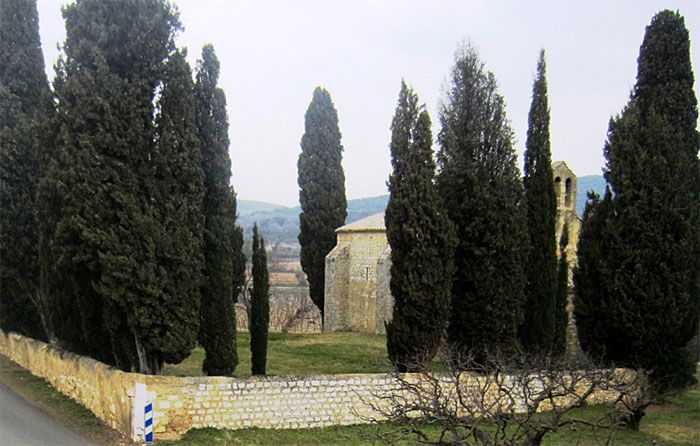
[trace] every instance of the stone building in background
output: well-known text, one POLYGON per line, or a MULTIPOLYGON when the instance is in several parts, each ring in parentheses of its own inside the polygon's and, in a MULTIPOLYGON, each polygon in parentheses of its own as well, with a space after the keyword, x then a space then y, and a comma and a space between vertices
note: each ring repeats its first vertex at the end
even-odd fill
POLYGON ((559 256, 559 240, 561 239, 564 223, 567 223, 569 232, 568 244, 566 248, 568 260, 571 268, 576 264, 576 252, 581 224, 581 218, 576 213, 576 203, 577 179, 575 175, 564 161, 555 161, 552 165, 557 206, 556 238, 557 242, 557 256, 559 256))
POLYGON ((565 249, 569 266, 569 287, 567 311, 569 315, 569 321, 567 327, 566 352, 567 356, 578 356, 581 352, 577 335, 575 322, 573 318, 573 290, 572 283, 573 269, 577 262, 577 248, 582 218, 576 214, 576 206, 577 178, 564 161, 556 161, 552 165, 557 206, 557 221, 556 226, 557 248, 557 256, 561 256, 559 244, 565 222, 568 227, 568 243, 565 249))
POLYGON ((337 229, 337 246, 326 256, 325 279, 324 332, 341 330, 384 333, 384 321, 391 318, 393 307, 389 288, 390 250, 387 240, 383 213, 379 213, 347 225, 337 229))
MULTIPOLYGON (((384 323, 392 319, 393 301, 390 290, 390 248, 387 240, 383 212, 352 223, 337 229, 337 246, 326 256, 325 277, 324 332, 340 330, 385 333, 384 323)), ((568 225, 569 241, 566 250, 571 270, 576 263, 576 251, 581 223, 581 219, 576 213, 576 177, 563 160, 552 163, 557 204, 557 223, 556 227, 557 247, 557 255, 559 255, 559 244, 565 221, 568 225)), ((567 339, 575 339, 575 325, 570 321, 567 339)), ((577 345, 575 341, 567 344, 577 345)))

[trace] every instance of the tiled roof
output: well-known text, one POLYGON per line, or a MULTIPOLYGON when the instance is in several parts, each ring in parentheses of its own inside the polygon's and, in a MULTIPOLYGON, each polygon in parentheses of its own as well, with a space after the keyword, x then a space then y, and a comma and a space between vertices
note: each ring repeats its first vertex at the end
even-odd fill
POLYGON ((384 213, 378 213, 336 229, 336 232, 385 232, 384 213))

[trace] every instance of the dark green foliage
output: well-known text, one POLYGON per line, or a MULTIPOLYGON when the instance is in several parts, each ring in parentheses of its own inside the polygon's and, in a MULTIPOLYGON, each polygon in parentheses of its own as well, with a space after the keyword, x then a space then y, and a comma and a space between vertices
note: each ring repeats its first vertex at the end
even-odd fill
POLYGON ((269 321, 269 279, 265 248, 265 243, 263 238, 259 236, 257 225, 256 223, 253 228, 252 276, 253 280, 253 285, 251 293, 250 328, 250 340, 252 371, 252 375, 265 375, 266 371, 267 347, 267 341, 269 321))
POLYGON ((163 326, 160 330, 169 335, 159 338, 158 350, 162 352, 164 360, 169 363, 178 363, 185 359, 196 344, 199 330, 203 256, 203 217, 201 212, 204 194, 202 160, 195 120, 194 86, 191 75, 191 70, 182 53, 174 52, 166 63, 156 119, 156 145, 152 160, 155 177, 155 188, 152 195, 154 216, 158 224, 158 232, 153 235, 157 247, 156 260, 159 266, 157 279, 164 300, 159 309, 158 318, 169 325, 179 328, 175 331, 163 326))
MULTIPOLYGON (((231 248, 232 252, 232 297, 234 304, 238 301, 238 297, 244 286, 246 278, 246 269, 247 259, 243 249, 244 245, 244 233, 243 229, 240 225, 236 225, 230 235, 231 248)), ((231 185, 230 192, 233 202, 234 214, 236 218, 236 224, 238 216, 236 212, 237 208, 236 193, 231 185)))
POLYGON ((392 132, 391 149, 393 172, 389 180, 390 196, 385 215, 388 242, 391 247, 391 276, 390 287, 394 302, 392 322, 386 324, 388 356, 399 372, 420 371, 435 356, 444 336, 449 317, 451 281, 453 270, 454 231, 433 183, 435 172, 435 163, 433 158, 431 124, 429 116, 423 105, 418 107, 418 96, 402 82, 398 105, 391 126, 392 132))
POLYGON ((556 356, 560 356, 564 354, 566 349, 566 338, 568 321, 569 319, 567 309, 569 285, 569 267, 566 249, 569 243, 568 224, 565 223, 563 229, 559 245, 560 253, 556 283, 554 326, 552 349, 552 353, 556 356))
POLYGON ((577 327, 578 340, 583 350, 589 354, 593 359, 598 360, 605 354, 607 345, 612 341, 606 328, 613 324, 621 323, 611 318, 610 308, 614 303, 606 299, 612 284, 613 273, 608 257, 608 246, 614 242, 610 225, 613 214, 612 203, 612 194, 608 187, 603 199, 591 192, 584 213, 577 251, 577 266, 574 270, 574 317, 577 327))
POLYGON ((671 11, 662 11, 655 16, 646 31, 639 55, 637 81, 628 104, 621 115, 611 120, 604 151, 607 161, 605 176, 613 192, 606 224, 607 233, 601 235, 592 229, 600 225, 595 213, 583 222, 583 231, 608 239, 609 243, 590 241, 600 248, 600 257, 583 258, 584 265, 591 265, 600 258, 599 272, 581 268, 577 276, 577 301, 594 317, 609 319, 614 323, 601 326, 598 333, 584 323, 578 331, 593 340, 583 348, 594 354, 600 350, 605 360, 625 366, 650 370, 657 388, 674 387, 692 380, 692 370, 681 351, 697 330, 700 296, 700 167, 698 159, 700 140, 696 127, 698 114, 690 57, 688 32, 681 16, 671 11), (599 287, 590 289, 595 274, 603 279, 599 287))
POLYGON ((312 100, 305 114, 305 132, 301 141, 301 152, 297 163, 300 204, 301 205, 299 242, 301 246, 300 260, 302 267, 308 278, 311 299, 319 309, 323 318, 324 302, 325 257, 335 245, 336 241, 335 229, 343 225, 347 214, 347 206, 345 194, 344 173, 341 163, 343 150, 337 114, 328 91, 318 86, 314 91, 312 100))
POLYGON ((234 301, 237 289, 233 275, 240 276, 238 265, 241 257, 242 235, 235 225, 236 202, 229 184, 231 175, 229 154, 228 121, 225 93, 217 85, 220 66, 212 45, 207 43, 203 48, 197 71, 195 91, 196 103, 196 124, 202 152, 202 165, 205 179, 204 212, 204 283, 202 289, 201 322, 199 341, 207 353, 202 370, 209 375, 231 375, 238 363, 237 351, 234 301))
MULTIPOLYGON (((118 153, 132 146, 144 148, 144 135, 135 128, 131 134, 132 139, 120 138, 134 121, 126 111, 136 99, 134 95, 120 91, 130 84, 111 71, 105 56, 114 46, 108 37, 96 44, 99 38, 111 24, 125 22, 124 13, 114 16, 112 23, 105 23, 108 6, 93 1, 65 7, 67 38, 64 44, 65 56, 59 61, 55 83, 57 110, 55 122, 56 146, 45 158, 44 176, 40 187, 42 287, 47 294, 52 311, 52 325, 58 338, 66 348, 114 364, 106 316, 108 311, 116 306, 108 305, 108 290, 101 286, 100 253, 108 254, 115 245, 104 239, 113 227, 118 227, 119 217, 132 210, 118 212, 111 199, 126 203, 130 198, 121 187, 119 166, 111 163, 118 153), (94 26, 89 30, 76 16, 83 17, 94 26)), ((135 174, 125 167, 131 180, 135 174)), ((131 240, 124 239, 125 246, 131 240)))
POLYGON ((65 58, 59 62, 56 81, 58 145, 52 153, 43 185, 45 211, 49 221, 42 233, 42 275, 55 311, 56 332, 64 344, 126 369, 130 347, 112 351, 115 344, 128 345, 132 336, 124 332, 128 326, 136 345, 141 373, 159 373, 165 360, 175 362, 187 356, 194 340, 190 325, 194 323, 191 297, 184 299, 182 287, 190 286, 169 277, 197 260, 189 257, 196 239, 175 248, 168 237, 190 237, 187 229, 172 230, 193 215, 193 196, 164 199, 163 195, 185 186, 172 186, 175 182, 192 181, 191 188, 197 187, 189 164, 163 159, 186 150, 185 158, 192 156, 192 100, 187 98, 186 66, 176 60, 166 68, 165 62, 173 50, 173 37, 180 27, 176 11, 162 0, 141 0, 129 2, 106 2, 87 0, 64 8, 67 36, 64 46, 65 58), (162 85, 161 111, 169 109, 172 117, 159 116, 156 130, 153 101, 157 85, 162 85), (76 332, 72 311, 79 315, 80 330, 76 332), (173 96, 185 95, 182 104, 174 105, 173 96), (175 163, 180 171, 171 169, 175 163))
POLYGON ((498 94, 496 81, 492 73, 487 73, 475 50, 468 46, 458 54, 452 73, 452 83, 440 112, 442 127, 438 138, 441 146, 438 156, 439 173, 437 179, 437 186, 451 220, 455 224, 458 243, 455 252, 455 273, 452 286, 452 311, 448 334, 449 342, 459 350, 468 350, 478 356, 488 351, 511 350, 517 343, 517 329, 522 319, 525 278, 523 270, 526 252, 525 243, 526 238, 524 217, 520 206, 523 193, 512 142, 513 133, 506 118, 503 98, 498 94))
POLYGON ((38 258, 37 253, 38 240, 35 202, 39 177, 39 149, 37 115, 40 111, 42 95, 48 93, 48 84, 44 69, 44 61, 39 39, 38 18, 35 0, 3 0, 0 5, 0 327, 7 331, 12 330, 34 338, 47 339, 47 334, 35 302, 40 295, 38 258))
POLYGON ((556 201, 551 160, 549 124, 550 120, 548 101, 545 58, 543 49, 538 60, 537 75, 533 88, 533 97, 529 115, 529 125, 526 145, 523 183, 525 194, 525 204, 529 245, 528 257, 524 267, 526 276, 524 318, 519 330, 521 345, 525 351, 533 353, 547 353, 552 349, 555 329, 555 299, 557 270, 556 249, 556 201))

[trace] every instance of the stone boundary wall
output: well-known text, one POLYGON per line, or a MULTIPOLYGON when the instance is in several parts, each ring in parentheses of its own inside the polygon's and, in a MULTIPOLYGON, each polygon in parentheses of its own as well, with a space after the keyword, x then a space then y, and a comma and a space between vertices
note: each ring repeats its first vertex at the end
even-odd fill
POLYGON ((14 333, 6 333, 0 329, 0 353, 12 360, 35 375, 45 379, 57 390, 73 399, 90 410, 110 427, 127 435, 131 435, 132 427, 131 400, 137 375, 122 372, 93 359, 77 355, 54 346, 14 333))
MULTIPOLYGON (((191 377, 153 376, 123 372, 92 359, 66 352, 54 346, 13 333, 6 334, 0 330, 0 352, 34 374, 47 380, 57 389, 89 409, 109 426, 136 440, 143 431, 143 404, 153 401, 153 431, 155 440, 175 440, 192 428, 211 427, 223 429, 237 429, 251 427, 289 429, 366 423, 380 418, 375 408, 387 408, 390 401, 386 396, 396 392, 400 387, 395 377, 388 374, 368 374, 252 377, 247 379, 224 377, 191 377), (137 387, 143 388, 145 384, 145 396, 137 387)), ((455 386, 447 375, 435 375, 442 385, 443 395, 450 395, 455 386)), ((403 377, 410 382, 420 383, 423 375, 407 374, 403 377)), ((614 395, 598 395, 593 398, 599 402, 610 401, 614 395)), ((472 386, 480 380, 471 376, 466 378, 465 385, 472 386)))
POLYGON ((254 377, 243 379, 227 377, 189 377, 153 376, 123 372, 92 359, 66 352, 54 346, 13 333, 6 334, 0 330, 0 352, 35 375, 45 379, 58 390, 89 409, 108 425, 126 435, 132 436, 134 427, 132 408, 136 383, 145 383, 148 401, 153 401, 153 427, 155 440, 169 440, 178 438, 192 428, 209 427, 224 429, 237 429, 250 427, 271 428, 301 428, 366 423, 369 417, 376 417, 369 402, 376 401, 377 395, 390 390, 396 385, 390 375, 372 374, 254 377))

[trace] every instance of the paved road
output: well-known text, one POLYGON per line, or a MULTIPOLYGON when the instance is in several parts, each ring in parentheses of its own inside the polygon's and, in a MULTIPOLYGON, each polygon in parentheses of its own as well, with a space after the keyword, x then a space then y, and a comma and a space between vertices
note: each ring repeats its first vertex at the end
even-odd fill
POLYGON ((56 446, 68 445, 73 446, 94 445, 85 439, 57 422, 44 413, 15 394, 8 388, 0 382, 0 446, 23 446, 27 445, 56 446))

